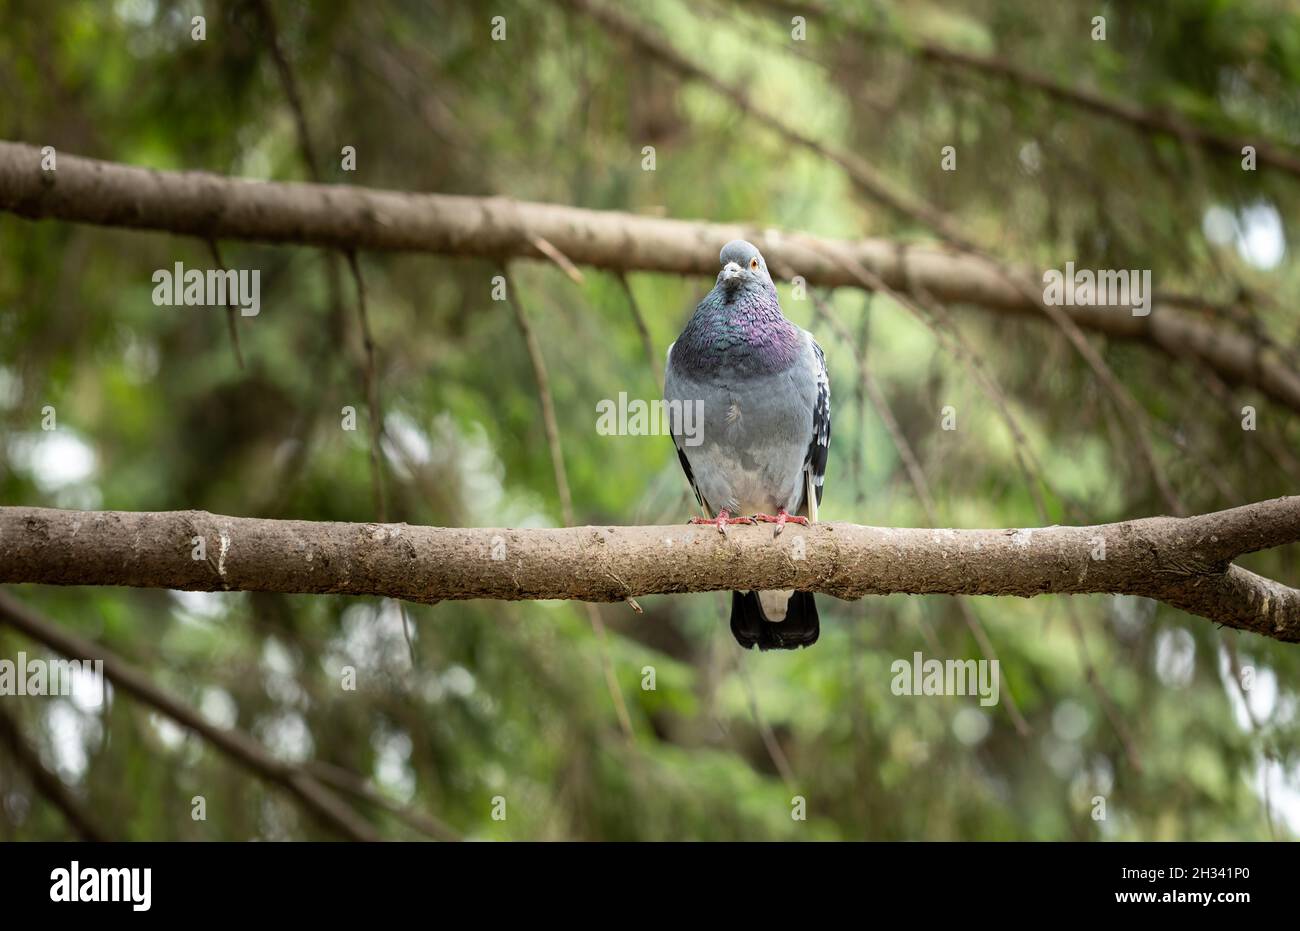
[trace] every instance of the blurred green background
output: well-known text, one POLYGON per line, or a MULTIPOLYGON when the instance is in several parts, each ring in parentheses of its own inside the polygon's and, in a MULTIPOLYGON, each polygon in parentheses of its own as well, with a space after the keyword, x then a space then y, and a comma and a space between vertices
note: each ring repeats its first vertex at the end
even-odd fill
MULTIPOLYGON (((603 604, 610 661, 633 728, 624 736, 602 670, 602 647, 581 604, 471 602, 409 607, 414 664, 396 604, 379 599, 14 586, 10 591, 67 627, 111 647, 218 724, 243 728, 288 761, 330 761, 468 837, 492 839, 1268 839, 1300 831, 1296 647, 1225 629, 1147 600, 1111 596, 969 599, 1002 664, 1002 703, 986 709, 972 697, 897 697, 889 690, 894 659, 983 655, 954 598, 893 596, 848 603, 822 597, 822 642, 796 654, 742 654, 726 629, 725 594, 641 598, 645 614, 603 604), (357 691, 338 687, 345 664, 359 670, 357 691), (791 797, 807 799, 807 821, 791 818, 791 797), (1251 667, 1252 689, 1238 689, 1234 668, 1251 667), (507 820, 492 819, 492 797, 507 798, 507 820)), ((1019 0, 843 3, 809 17, 806 41, 792 41, 790 3, 655 0, 629 15, 808 135, 865 159, 899 191, 933 203, 999 256, 1032 267, 1152 268, 1156 289, 1194 295, 1283 346, 1297 347, 1295 238, 1300 179, 1108 120, 1018 84, 926 60, 922 40, 1015 63, 1059 81, 1232 135, 1300 142, 1300 20, 1291 2, 1036 3, 1019 0), (940 170, 944 145, 956 146, 958 171, 940 170), (1097 14, 1107 16, 1107 40, 1089 38, 1097 14)), ((153 270, 212 266, 206 243, 167 235, 0 217, 0 504, 374 521, 363 354, 346 262, 315 248, 222 242, 227 266, 261 269, 261 315, 238 321, 245 368, 237 365, 221 310, 154 306, 153 270), (344 405, 358 409, 359 430, 339 429, 344 405), (40 430, 43 406, 57 409, 58 430, 40 430)), ((276 36, 299 87, 321 181, 405 190, 476 194, 919 243, 934 237, 860 195, 838 167, 766 130, 721 94, 662 67, 563 2, 275 2, 276 36), (357 147, 357 171, 340 170, 342 146, 357 147), (493 15, 506 16, 507 41, 490 40, 493 15), (644 145, 656 147, 656 171, 641 170, 644 145)), ((0 138, 136 165, 282 180, 311 179, 259 2, 0 0, 0 138), (206 16, 206 41, 189 38, 193 15, 206 16)), ((563 522, 528 354, 508 306, 489 299, 495 264, 449 257, 361 253, 383 416, 388 519, 430 525, 553 526, 563 522)), ((943 526, 1031 527, 1043 523, 1003 418, 966 366, 904 307, 850 288, 825 297, 860 345, 848 344, 782 283, 785 313, 820 337, 834 382, 834 437, 821 519, 912 527, 929 522, 878 413, 858 391, 857 353, 864 355, 927 476, 943 526), (957 409, 958 430, 939 429, 944 406, 957 409)), ((29 742, 111 836, 129 839, 331 838, 288 797, 127 696, 97 706, 75 698, 4 702, 29 742), (208 821, 190 820, 194 795, 207 798, 208 821)), ((660 395, 618 278, 587 268, 580 286, 550 263, 516 263, 511 272, 546 357, 578 523, 679 523, 694 511, 668 439, 597 433, 598 400, 660 395)), ((1038 463, 1050 523, 1100 523, 1169 510, 1106 392, 1059 331, 1036 320, 951 305, 952 331, 1001 387, 1038 463)), ((1140 344, 1090 340, 1151 417, 1158 466, 1193 514, 1295 492, 1295 472, 1268 449, 1297 450, 1295 413, 1140 344), (1245 404, 1258 408, 1259 431, 1240 429, 1245 404)), ((667 349, 711 280, 635 272, 627 276, 658 354, 667 349)), ((0 749, 0 838, 71 837, 71 829, 0 749)), ((1248 557, 1243 564, 1288 583, 1300 579, 1294 547, 1248 557)), ((386 838, 419 837, 394 816, 360 805, 386 838)), ((0 657, 44 650, 0 626, 0 657)))

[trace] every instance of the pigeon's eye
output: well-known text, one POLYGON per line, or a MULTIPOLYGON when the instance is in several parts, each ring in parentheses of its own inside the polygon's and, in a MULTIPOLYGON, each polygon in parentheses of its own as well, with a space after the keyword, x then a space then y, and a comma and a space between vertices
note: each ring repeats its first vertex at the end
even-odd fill
POLYGON ((759 269, 759 261, 757 257, 753 257, 749 263, 751 270, 756 271, 759 269))

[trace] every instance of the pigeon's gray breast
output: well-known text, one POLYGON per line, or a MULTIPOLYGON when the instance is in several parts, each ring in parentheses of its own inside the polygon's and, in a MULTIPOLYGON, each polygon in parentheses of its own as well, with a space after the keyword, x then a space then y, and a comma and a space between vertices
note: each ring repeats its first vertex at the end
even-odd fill
POLYGON ((817 396, 817 370, 810 335, 800 330, 801 347, 792 364, 783 370, 742 376, 726 364, 710 375, 686 371, 674 366, 670 355, 665 386, 665 400, 686 405, 701 403, 703 416, 698 445, 686 445, 687 438, 674 418, 674 441, 688 461, 693 480, 707 508, 715 513, 723 508, 734 514, 774 513, 779 507, 798 514, 804 503, 804 467, 814 430, 813 414, 817 396))

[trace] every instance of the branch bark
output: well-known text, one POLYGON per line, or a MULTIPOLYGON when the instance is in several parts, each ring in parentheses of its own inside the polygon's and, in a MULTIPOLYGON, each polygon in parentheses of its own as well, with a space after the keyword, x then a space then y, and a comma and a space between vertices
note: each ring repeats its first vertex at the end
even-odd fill
POLYGON ((1150 597, 1229 626, 1290 642, 1300 641, 1300 591, 1231 564, 1240 555, 1300 541, 1300 496, 1288 496, 1188 518, 1157 517, 1095 526, 970 530, 871 527, 838 522, 788 528, 778 541, 763 527, 737 528, 724 538, 711 528, 685 526, 525 529, 436 528, 394 524, 359 524, 240 518, 198 512, 90 512, 20 507, 0 508, 0 583, 111 585, 209 591, 238 590, 387 596, 420 602, 462 599, 618 601, 639 595, 741 589, 801 589, 852 599, 875 593, 1011 595, 1114 593, 1150 597))
MULTIPOLYGON (((1004 270, 978 256, 878 239, 838 240, 744 225, 677 220, 506 199, 408 193, 351 186, 249 181, 200 172, 154 171, 60 153, 57 171, 42 171, 37 147, 0 141, 0 209, 21 216, 170 232, 204 239, 221 238, 384 251, 415 251, 503 261, 518 258, 550 261, 535 243, 543 239, 575 263, 616 271, 644 271, 713 276, 719 245, 737 237, 759 244, 772 268, 789 267, 812 285, 860 287, 853 265, 865 267, 898 292, 1042 320, 1042 310, 1004 270)), ((1159 301, 1148 316, 1137 318, 1122 308, 1079 306, 1057 308, 1081 328, 1121 339, 1141 340, 1176 359, 1202 361, 1228 383, 1251 386, 1300 414, 1300 375, 1255 337, 1235 328, 1209 323, 1159 301)), ((1038 287, 1039 276, 1022 271, 1023 283, 1038 287)))

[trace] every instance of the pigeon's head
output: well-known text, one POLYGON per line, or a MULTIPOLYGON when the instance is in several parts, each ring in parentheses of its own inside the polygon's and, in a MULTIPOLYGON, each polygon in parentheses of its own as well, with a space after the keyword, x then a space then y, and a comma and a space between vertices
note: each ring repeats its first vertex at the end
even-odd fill
POLYGON ((744 240, 733 240, 724 246, 720 254, 720 263, 722 267, 717 278, 717 285, 731 294, 743 290, 760 290, 775 289, 762 254, 754 245, 744 240))

